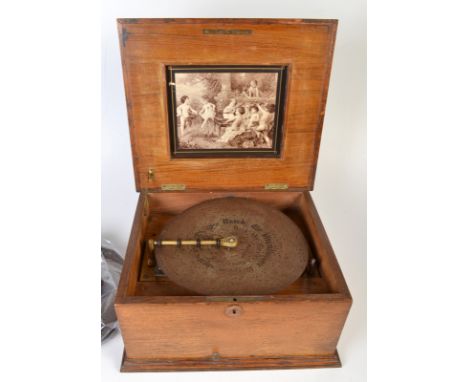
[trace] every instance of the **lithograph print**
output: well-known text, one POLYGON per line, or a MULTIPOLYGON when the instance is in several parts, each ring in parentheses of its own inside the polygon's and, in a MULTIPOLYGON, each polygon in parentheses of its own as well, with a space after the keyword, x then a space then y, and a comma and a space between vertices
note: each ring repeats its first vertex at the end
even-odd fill
POLYGON ((282 131, 282 117, 284 105, 284 90, 286 78, 286 68, 275 66, 238 66, 234 67, 218 66, 203 67, 197 66, 169 66, 168 71, 168 90, 171 136, 171 147, 173 156, 240 156, 244 155, 255 156, 280 156, 282 131))

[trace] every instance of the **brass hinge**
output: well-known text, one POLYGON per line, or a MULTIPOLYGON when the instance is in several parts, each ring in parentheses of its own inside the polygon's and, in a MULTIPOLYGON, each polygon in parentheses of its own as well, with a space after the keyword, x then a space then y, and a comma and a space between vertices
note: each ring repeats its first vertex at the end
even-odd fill
POLYGON ((265 184, 264 189, 267 190, 284 190, 288 189, 288 184, 284 183, 272 183, 268 184, 265 184))
POLYGON ((186 189, 186 188, 185 184, 162 184, 161 186, 161 190, 164 191, 182 191, 186 189))

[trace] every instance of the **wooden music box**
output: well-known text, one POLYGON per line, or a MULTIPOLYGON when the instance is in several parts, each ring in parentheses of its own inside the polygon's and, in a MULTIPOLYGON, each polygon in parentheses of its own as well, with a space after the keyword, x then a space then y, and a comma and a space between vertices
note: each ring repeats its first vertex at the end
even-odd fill
POLYGON ((121 371, 150 371, 336 367, 341 366, 336 347, 352 302, 351 296, 309 191, 313 189, 337 25, 337 20, 268 19, 119 19, 118 23, 136 186, 140 193, 115 305, 125 346, 121 371), (229 226, 238 239, 237 248, 222 248, 221 231, 229 226), (225 208, 217 206, 220 216, 202 208, 214 200, 228 197, 223 201, 225 208), (194 237, 161 237, 167 232, 188 232, 194 237), (265 216, 256 211, 256 205, 269 210, 265 216), (198 215, 183 212, 197 205, 198 215), (225 261, 220 269, 216 261, 225 261))

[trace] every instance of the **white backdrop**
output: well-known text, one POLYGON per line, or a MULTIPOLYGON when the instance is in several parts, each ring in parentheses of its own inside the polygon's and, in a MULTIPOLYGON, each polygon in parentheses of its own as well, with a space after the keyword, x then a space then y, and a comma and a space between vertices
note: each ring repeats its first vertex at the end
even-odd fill
MULTIPOLYGON (((193 1, 187 0, 156 1, 152 0, 103 0, 102 25, 102 237, 111 240, 121 253, 125 251, 137 198, 134 184, 123 82, 116 24, 116 17, 236 17, 269 18, 335 18, 339 20, 338 30, 325 119, 313 197, 330 238, 354 299, 353 306, 338 347, 343 364, 343 369, 250 372, 257 378, 268 380, 365 381, 366 333, 366 106, 366 6, 363 0, 296 0, 283 1, 274 0, 264 1, 240 0, 229 2, 206 0, 193 1)), ((139 375, 118 374, 122 344, 119 336, 103 346, 103 381, 128 380, 155 380, 151 374, 139 375)), ((181 374, 165 374, 168 380, 194 380, 197 376, 200 380, 239 379, 246 377, 246 373, 185 373, 181 374)), ((158 380, 163 380, 162 375, 158 375, 158 380)))

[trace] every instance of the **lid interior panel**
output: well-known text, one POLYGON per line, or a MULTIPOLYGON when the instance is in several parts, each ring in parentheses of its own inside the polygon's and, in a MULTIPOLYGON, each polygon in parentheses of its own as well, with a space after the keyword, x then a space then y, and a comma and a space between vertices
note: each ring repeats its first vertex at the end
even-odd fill
POLYGON ((187 190, 236 190, 263 189, 266 184, 278 183, 287 184, 290 189, 312 189, 318 154, 337 24, 335 20, 181 19, 120 19, 119 26, 123 71, 127 102, 135 177, 137 189, 157 190, 166 184, 183 184, 187 190), (198 157, 174 158, 171 153, 168 96, 167 67, 173 65, 280 65, 288 67, 282 131, 281 151, 279 157, 260 157, 250 154, 240 157, 198 157), (218 31, 248 30, 250 34, 205 34, 206 29, 218 31), (150 169, 154 172, 152 177, 147 175, 150 169))

